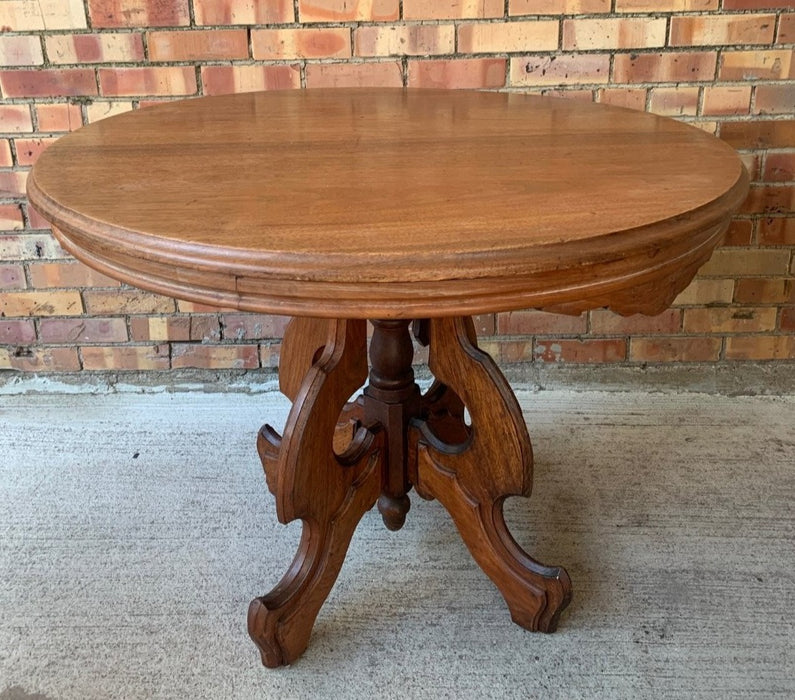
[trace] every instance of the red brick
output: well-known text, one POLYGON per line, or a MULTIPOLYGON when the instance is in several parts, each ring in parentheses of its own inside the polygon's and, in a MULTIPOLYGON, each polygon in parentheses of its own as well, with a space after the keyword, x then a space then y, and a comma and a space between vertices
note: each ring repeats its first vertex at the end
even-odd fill
POLYGON ((503 87, 505 83, 505 75, 506 63, 505 59, 477 58, 473 59, 441 60, 410 60, 408 66, 408 87, 436 88, 490 88, 503 87))
POLYGON ((304 22, 337 22, 360 21, 393 21, 399 19, 399 0, 298 0, 299 21, 304 22))
POLYGON ((0 290, 23 289, 26 287, 24 268, 18 264, 0 264, 0 290))
POLYGON ((0 315, 8 318, 17 317, 74 315, 81 314, 83 309, 79 293, 75 291, 44 292, 40 291, 21 291, 19 292, 5 292, 0 298, 0 315))
POLYGON ((38 138, 36 139, 15 139, 15 144, 18 164, 22 166, 28 166, 33 165, 40 155, 46 148, 58 139, 52 138, 38 138))
POLYGON ((738 303, 755 305, 784 303, 789 300, 791 291, 789 281, 783 278, 742 278, 735 281, 734 301, 738 303))
POLYGON ((788 333, 795 333, 795 306, 789 306, 791 307, 782 308, 780 319, 780 331, 788 333))
POLYGON ((35 35, 12 35, 10 36, 0 36, 0 66, 27 66, 40 65, 44 63, 43 54, 39 37, 35 35))
POLYGON ((13 345, 20 345, 33 343, 36 339, 36 335, 34 323, 32 319, 22 319, 18 320, 0 320, 0 344, 13 345))
POLYGON ((731 223, 725 235, 722 246, 748 246, 752 243, 753 229, 753 221, 745 219, 734 219, 731 223))
POLYGON ((37 347, 31 347, 8 353, 9 360, 8 367, 16 370, 28 372, 70 372, 79 371, 81 367, 77 349, 68 347, 43 348, 37 347))
POLYGON ((634 362, 712 362, 719 360, 721 347, 721 339, 712 337, 663 337, 659 338, 631 338, 630 342, 629 359, 634 362))
POLYGON ((219 318, 217 314, 208 314, 204 315, 194 315, 190 317, 190 339, 200 341, 205 343, 210 342, 216 342, 221 340, 222 334, 219 318))
POLYGON ((785 80, 795 77, 795 65, 791 50, 781 49, 764 50, 758 49, 754 51, 723 51, 718 76, 719 80, 728 81, 780 80, 785 80))
POLYGON ((240 345, 174 344, 172 354, 172 368, 196 368, 219 369, 223 368, 236 369, 251 369, 259 367, 259 353, 257 345, 240 345))
POLYGON ((587 331, 587 319, 585 313, 577 316, 549 313, 535 310, 524 310, 500 314, 497 319, 497 333, 505 335, 566 334, 581 334, 587 331))
POLYGON ((130 317, 130 339, 137 342, 144 341, 186 341, 191 339, 190 330, 191 320, 189 316, 170 317, 166 316, 130 317))
POLYGON ((7 231, 18 230, 22 229, 24 224, 20 207, 18 204, 0 204, 0 230, 7 231))
POLYGON ((734 148, 743 149, 791 148, 795 142, 795 120, 756 120, 751 122, 722 122, 720 130, 720 138, 734 148))
POLYGON ((200 25, 251 25, 289 23, 295 20, 292 0, 270 0, 266 2, 249 0, 193 0, 196 23, 200 25))
POLYGON ((118 62, 139 62, 144 60, 143 40, 140 33, 103 33, 101 34, 78 34, 66 35, 56 34, 45 38, 48 58, 52 64, 64 64, 118 62))
POLYGON ((619 19, 615 18, 603 19, 568 19, 563 21, 563 50, 573 50, 618 49, 660 47, 666 45, 666 19, 654 19, 646 18, 619 19))
POLYGON ((33 131, 32 121, 30 109, 29 105, 16 105, 6 104, 0 106, 0 132, 7 133, 21 133, 33 131))
POLYGON ((753 10, 776 9, 795 9, 795 0, 723 0, 723 10, 753 10))
POLYGON ((763 176, 764 181, 769 182, 787 182, 795 180, 795 150, 788 152, 768 152, 765 159, 765 168, 763 176))
POLYGON ((610 57, 608 54, 565 54, 552 56, 547 55, 531 56, 511 59, 510 80, 512 86, 549 86, 604 83, 608 82, 610 57))
POLYGON ((725 356, 729 360, 784 360, 795 359, 795 336, 743 336, 727 338, 725 356))
POLYGON ((36 110, 39 132, 69 132, 82 126, 82 116, 80 106, 76 104, 65 104, 42 104, 36 105, 36 110))
POLYGON ((672 17, 669 44, 671 46, 682 46, 705 45, 709 46, 739 44, 769 44, 773 42, 775 26, 775 15, 760 15, 691 16, 672 17))
POLYGON ((76 261, 63 262, 29 263, 28 267, 32 286, 36 288, 103 287, 120 287, 120 282, 104 275, 76 261))
POLYGON ((625 361, 627 352, 627 345, 625 339, 593 340, 555 339, 536 340, 534 351, 534 356, 536 360, 547 362, 604 363, 625 361))
POLYGON ((795 186, 789 185, 752 185, 749 194, 740 211, 742 213, 773 215, 785 214, 795 211, 795 186))
POLYGON ((41 342, 50 343, 97 343, 101 342, 110 343, 128 341, 128 336, 125 321, 121 318, 71 318, 67 319, 55 318, 49 318, 40 320, 39 334, 41 342))
POLYGON ((509 15, 513 16, 520 15, 553 15, 568 14, 572 15, 606 13, 610 12, 610 0, 509 0, 509 15))
POLYGON ((125 314, 166 313, 174 311, 174 300, 169 298, 143 291, 128 289, 120 289, 111 291, 89 290, 83 293, 87 312, 92 315, 101 314, 125 314))
POLYGON ((87 0, 89 14, 93 28, 146 27, 188 25, 190 20, 187 0, 87 0))
MULTIPOLYGON (((13 165, 13 158, 10 146, 10 139, 0 139, 0 168, 11 168, 13 165)), ((0 209, 2 209, 1 205, 0 209)))
POLYGON ((643 111, 646 106, 647 90, 644 88, 605 88, 598 91, 598 101, 601 103, 643 111))
POLYGON ((795 43, 795 13, 780 15, 778 33, 776 43, 783 44, 795 43))
POLYGON ((795 83, 788 83, 779 85, 757 85, 755 92, 755 107, 754 112, 758 114, 785 114, 795 112, 795 83))
MULTIPOLYGON (((29 220, 31 229, 50 229, 50 225, 48 221, 43 218, 29 202, 27 206, 28 220, 29 220)), ((47 237, 51 240, 54 240, 50 230, 47 237)), ((48 256, 51 257, 65 257, 63 256, 48 256)), ((46 256, 36 256, 39 257, 48 257, 46 256)))
POLYGON ((401 65, 399 61, 386 61, 365 63, 307 64, 306 69, 306 86, 310 88, 327 87, 401 87, 403 83, 401 65))
POLYGON ((760 245, 785 246, 790 246, 795 245, 795 217, 771 217, 761 219, 758 223, 758 239, 760 245))
POLYGON ((79 29, 86 27, 86 18, 83 0, 1 0, 0 5, 0 32, 7 31, 23 32, 48 30, 79 29))
POLYGON ((624 54, 617 54, 614 59, 613 78, 615 82, 622 83, 655 82, 687 82, 710 81, 714 80, 717 61, 717 52, 677 52, 675 53, 624 54))
POLYGON ((469 19, 502 17, 504 13, 504 2, 500 0, 435 0, 431 2, 424 0, 403 0, 403 19, 413 20, 469 19))
POLYGON ((683 326, 686 333, 743 333, 769 331, 775 329, 776 309, 772 307, 713 307, 711 308, 689 308, 684 310, 684 322, 683 326))
POLYGON ((195 93, 197 88, 194 68, 187 66, 179 67, 142 67, 113 69, 109 68, 99 68, 99 80, 102 95, 111 96, 133 96, 156 95, 160 96, 181 95, 190 95, 195 93))
POLYGON ((591 333, 597 335, 608 335, 649 334, 670 333, 679 331, 681 326, 681 311, 677 309, 669 309, 655 316, 648 316, 637 314, 630 316, 622 316, 605 309, 595 309, 590 312, 591 320, 591 333))
POLYGON ((656 114, 667 116, 676 116, 689 115, 693 116, 697 113, 699 96, 699 87, 661 87, 659 88, 652 88, 650 92, 649 111, 656 114))
POLYGON ((253 65, 251 66, 203 66, 201 71, 203 94, 213 95, 276 89, 300 88, 300 67, 296 65, 253 65))
POLYGON ((117 347, 111 346, 89 346, 80 348, 84 370, 165 370, 169 368, 169 353, 167 344, 162 345, 117 347))
POLYGON ((252 30, 251 37, 253 58, 259 60, 280 60, 302 58, 320 58, 331 57, 346 58, 351 56, 351 33, 349 28, 301 28, 297 29, 272 29, 252 30))
POLYGON ((5 97, 34 97, 93 95, 97 93, 96 80, 93 69, 85 68, 65 69, 19 70, 0 71, 0 87, 5 97))
POLYGON ((492 53, 555 50, 558 46, 559 23, 553 20, 472 23, 464 24, 458 27, 458 51, 462 53, 492 53))
POLYGON ((751 86, 708 86, 704 88, 702 114, 711 116, 738 115, 748 114, 750 110, 751 86))
POLYGON ((286 327, 291 318, 284 316, 280 316, 249 314, 223 314, 221 318, 222 338, 228 340, 250 340, 282 338, 286 327))
POLYGON ((27 171, 0 171, 0 197, 13 197, 11 198, 21 197, 25 195, 26 182, 28 173, 27 171))
POLYGON ((248 58, 248 32, 243 29, 226 29, 228 30, 161 31, 148 33, 149 59, 154 62, 169 61, 212 60, 212 59, 227 60, 242 58, 248 58))
POLYGON ((217 314, 178 316, 134 316, 130 318, 130 335, 132 341, 184 341, 195 340, 203 342, 217 341, 221 339, 221 331, 217 314))
POLYGON ((358 56, 421 55, 448 54, 454 52, 455 40, 455 30, 453 25, 377 25, 363 26, 356 29, 354 37, 354 53, 358 56))
POLYGON ((616 12, 682 12, 712 10, 718 9, 718 0, 616 0, 616 12))

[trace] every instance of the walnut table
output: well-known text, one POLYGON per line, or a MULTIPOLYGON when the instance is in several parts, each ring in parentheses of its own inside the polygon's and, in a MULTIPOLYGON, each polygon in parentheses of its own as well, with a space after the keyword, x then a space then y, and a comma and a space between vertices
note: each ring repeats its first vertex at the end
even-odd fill
POLYGON ((303 520, 303 533, 296 559, 274 591, 251 602, 247 625, 267 667, 291 663, 305 650, 317 615, 338 574, 357 522, 376 502, 388 529, 400 529, 409 509, 408 491, 442 502, 474 558, 502 593, 515 623, 530 630, 553 631, 572 594, 566 570, 538 563, 519 547, 506 528, 501 508, 507 496, 531 494, 532 447, 518 403, 491 357, 479 349, 470 315, 530 307, 568 313, 606 306, 621 314, 661 312, 710 256, 748 190, 747 174, 736 154, 723 143, 693 127, 645 113, 585 103, 515 94, 454 91, 371 89, 253 93, 174 102, 106 119, 62 138, 42 155, 28 179, 29 200, 54 226, 63 246, 86 264, 127 283, 170 296, 234 309, 294 316, 283 341, 280 388, 294 403, 282 435, 266 425, 258 436, 258 449, 280 521, 303 520), (427 348, 434 383, 424 395, 414 382, 412 333, 427 348), (366 319, 373 325, 368 362, 366 319))

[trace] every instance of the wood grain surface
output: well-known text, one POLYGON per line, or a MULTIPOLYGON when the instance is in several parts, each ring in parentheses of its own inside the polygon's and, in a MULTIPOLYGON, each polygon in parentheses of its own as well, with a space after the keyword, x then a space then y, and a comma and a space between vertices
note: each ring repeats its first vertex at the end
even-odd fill
POLYGON ((609 106, 519 94, 401 89, 350 89, 248 93, 167 103, 103 120, 64 137, 40 156, 27 183, 31 203, 53 224, 64 247, 89 265, 137 286, 178 297, 254 311, 313 316, 385 318, 452 315, 524 307, 580 309, 614 304, 623 312, 655 311, 665 305, 709 256, 748 190, 748 176, 733 149, 694 127, 649 114, 609 106), (652 292, 636 296, 630 290, 646 285, 652 292))

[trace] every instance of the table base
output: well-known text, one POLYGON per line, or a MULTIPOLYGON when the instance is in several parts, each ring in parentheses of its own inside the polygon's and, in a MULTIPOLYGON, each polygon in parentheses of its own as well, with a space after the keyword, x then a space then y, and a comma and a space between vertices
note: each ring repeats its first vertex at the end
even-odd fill
POLYGON ((314 622, 338 575, 359 519, 376 503, 389 530, 401 529, 410 506, 408 493, 413 487, 422 498, 439 500, 452 517, 471 555, 502 593, 514 622, 529 630, 552 632, 571 597, 571 581, 563 568, 544 566, 530 557, 515 541, 504 523, 503 504, 508 495, 530 496, 532 481, 532 447, 517 399, 491 357, 478 348, 473 323, 468 316, 414 321, 415 337, 429 348, 429 365, 436 381, 424 395, 416 385, 411 364, 414 352, 408 320, 375 320, 370 349, 369 381, 359 399, 349 401, 368 379, 366 321, 295 318, 285 332, 279 388, 293 403, 282 437, 267 424, 260 431, 257 446, 281 523, 302 519, 302 537, 293 563, 273 591, 252 601, 248 616, 249 633, 259 648, 266 667, 292 664, 306 649, 314 622))

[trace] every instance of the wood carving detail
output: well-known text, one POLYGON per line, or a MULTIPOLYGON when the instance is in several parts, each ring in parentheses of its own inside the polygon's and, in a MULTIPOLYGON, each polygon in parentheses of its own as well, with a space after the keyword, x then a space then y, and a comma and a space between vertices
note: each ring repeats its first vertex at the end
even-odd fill
POLYGON ((519 406, 507 382, 490 356, 478 349, 471 318, 458 318, 430 320, 430 368, 438 382, 458 398, 445 400, 455 407, 460 421, 464 414, 456 407, 465 405, 470 412, 472 423, 470 436, 468 426, 460 424, 455 434, 445 425, 445 436, 466 437, 466 442, 446 445, 443 437, 435 433, 433 421, 415 421, 416 474, 413 479, 419 493, 436 497, 449 512, 474 559, 500 590, 516 623, 532 631, 554 631, 560 614, 570 601, 571 583, 564 569, 541 565, 524 552, 510 535, 503 518, 503 504, 508 495, 530 496, 532 480, 532 452, 530 440, 519 406))
POLYGON ((291 323, 285 335, 281 388, 294 402, 282 437, 267 424, 259 433, 258 448, 281 522, 303 520, 302 540, 291 567, 273 591, 252 601, 249 612, 249 632, 261 651, 263 663, 270 667, 292 663, 306 649, 314 621, 341 568, 352 535, 362 515, 377 502, 387 528, 400 529, 409 509, 408 491, 414 487, 423 498, 437 498, 449 512, 475 560, 500 590, 516 623, 530 630, 552 631, 571 596, 570 581, 564 569, 544 566, 525 553, 510 535, 503 517, 503 504, 508 495, 530 496, 532 475, 532 448, 521 411, 509 386, 491 358, 479 349, 470 317, 423 320, 416 328, 417 339, 430 345, 430 367, 437 381, 421 396, 411 368, 413 353, 407 320, 375 320, 370 352, 369 384, 357 401, 347 401, 368 376, 364 321, 302 319, 291 323))
POLYGON ((367 431, 354 447, 341 457, 334 452, 334 440, 339 417, 352 393, 361 386, 367 374, 365 321, 321 321, 303 320, 286 335, 286 345, 295 351, 295 368, 286 372, 282 387, 294 401, 282 438, 268 425, 261 431, 258 444, 269 485, 275 496, 279 520, 284 523, 300 518, 304 523, 298 551, 291 566, 278 585, 268 594, 251 601, 248 618, 249 633, 259 648, 264 665, 271 667, 292 663, 306 648, 316 616, 337 578, 355 528, 364 513, 372 508, 380 492, 381 478, 378 466, 381 443, 377 432, 367 431), (326 331, 320 356, 310 366, 298 390, 294 379, 316 352, 323 327, 326 331), (302 343, 301 332, 307 333, 302 343))

